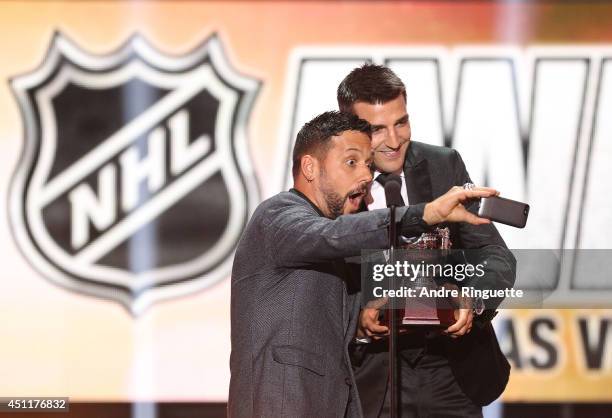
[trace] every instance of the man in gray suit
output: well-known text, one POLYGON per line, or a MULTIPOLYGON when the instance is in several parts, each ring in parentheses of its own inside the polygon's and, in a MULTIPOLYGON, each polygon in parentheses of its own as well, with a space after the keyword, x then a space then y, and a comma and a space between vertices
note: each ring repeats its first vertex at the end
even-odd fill
MULTIPOLYGON (((259 205, 242 236, 236 252, 232 274, 230 387, 228 413, 230 417, 317 417, 358 417, 362 415, 347 348, 354 336, 359 309, 358 297, 347 287, 348 267, 343 258, 359 255, 362 249, 387 247, 389 218, 387 209, 357 213, 372 179, 370 166, 372 159, 369 124, 353 115, 328 111, 307 123, 298 133, 293 154, 294 189, 282 192, 259 205)), ((397 209, 398 228, 404 236, 418 236, 434 223, 459 221, 481 224, 489 222, 465 210, 461 203, 468 199, 494 195, 495 190, 482 188, 473 190, 454 188, 434 201, 397 209)))

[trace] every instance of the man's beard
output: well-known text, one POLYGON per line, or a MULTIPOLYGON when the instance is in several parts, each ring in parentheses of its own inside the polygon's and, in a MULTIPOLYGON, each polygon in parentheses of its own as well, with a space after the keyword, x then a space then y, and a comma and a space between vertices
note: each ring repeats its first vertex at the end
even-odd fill
POLYGON ((331 219, 335 219, 340 216, 344 214, 344 205, 348 197, 346 196, 343 198, 339 193, 335 192, 327 180, 327 176, 324 171, 321 171, 321 190, 331 219))
POLYGON ((344 205, 351 195, 357 192, 366 192, 366 184, 362 184, 356 189, 349 192, 343 197, 335 191, 328 180, 328 177, 325 171, 321 168, 321 181, 320 190, 322 193, 331 219, 335 219, 344 214, 344 205))

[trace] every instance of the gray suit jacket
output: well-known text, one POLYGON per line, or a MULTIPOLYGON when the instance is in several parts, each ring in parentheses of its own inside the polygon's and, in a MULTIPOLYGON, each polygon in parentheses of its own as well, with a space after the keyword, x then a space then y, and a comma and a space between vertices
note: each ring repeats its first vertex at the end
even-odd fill
MULTIPOLYGON (((362 413, 347 348, 354 335, 359 307, 358 294, 347 289, 350 267, 342 259, 359 255, 362 249, 386 248, 387 244, 388 210, 380 210, 342 216, 334 220, 326 218, 302 195, 293 191, 280 193, 259 205, 244 232, 236 252, 232 274, 231 315, 231 335, 232 349, 230 363, 231 375, 228 411, 229 417, 310 417, 361 417, 362 413)), ((424 204, 396 209, 403 235, 418 236, 427 229, 422 219, 424 204)))

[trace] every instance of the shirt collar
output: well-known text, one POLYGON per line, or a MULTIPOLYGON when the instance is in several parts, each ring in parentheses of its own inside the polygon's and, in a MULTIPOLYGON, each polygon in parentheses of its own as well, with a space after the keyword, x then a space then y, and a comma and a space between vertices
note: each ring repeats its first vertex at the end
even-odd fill
MULTIPOLYGON (((375 170, 373 174, 373 183, 380 185, 381 184, 376 181, 375 181, 377 177, 381 174, 383 173, 381 171, 375 170)), ((403 181, 405 177, 405 175, 403 169, 399 175, 402 179, 403 181)))

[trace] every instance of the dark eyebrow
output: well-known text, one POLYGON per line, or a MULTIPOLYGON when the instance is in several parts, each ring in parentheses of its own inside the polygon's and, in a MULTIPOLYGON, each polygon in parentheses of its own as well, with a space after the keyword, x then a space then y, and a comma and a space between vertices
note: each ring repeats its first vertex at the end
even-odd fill
MULTIPOLYGON (((406 123, 409 119, 409 115, 407 114, 406 114, 395 121, 395 124, 402 123, 406 123)), ((375 131, 381 129, 383 129, 387 126, 383 125, 377 125, 371 124, 370 127, 371 127, 371 131, 375 131)))
POLYGON ((406 114, 400 118, 395 122, 398 123, 404 123, 408 121, 409 117, 409 116, 410 115, 406 114))

